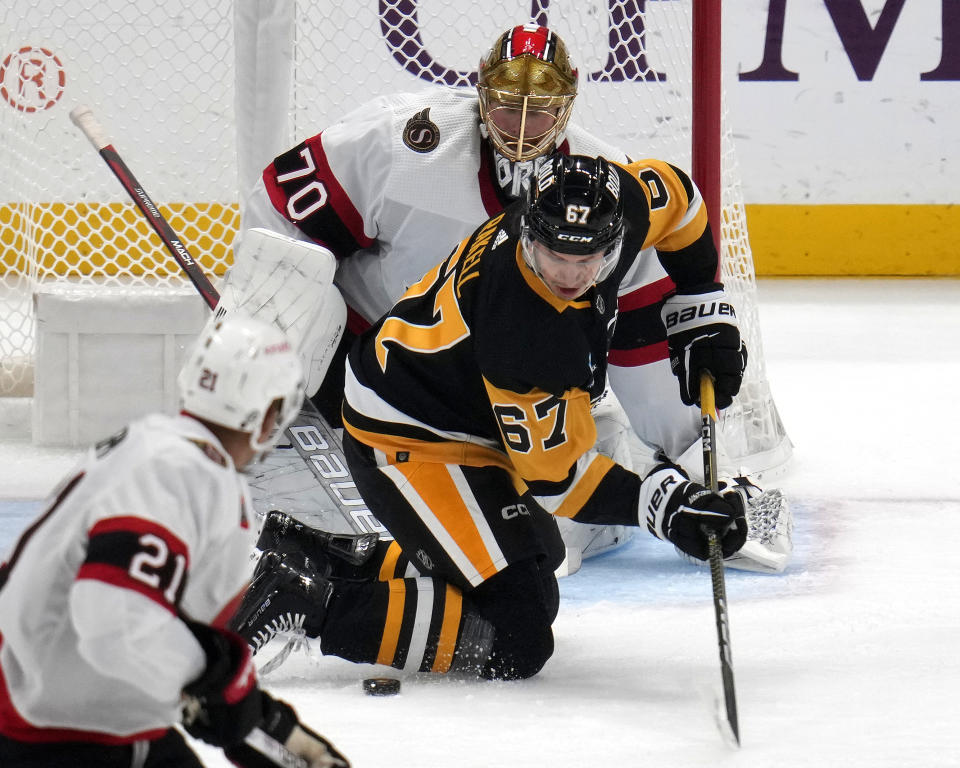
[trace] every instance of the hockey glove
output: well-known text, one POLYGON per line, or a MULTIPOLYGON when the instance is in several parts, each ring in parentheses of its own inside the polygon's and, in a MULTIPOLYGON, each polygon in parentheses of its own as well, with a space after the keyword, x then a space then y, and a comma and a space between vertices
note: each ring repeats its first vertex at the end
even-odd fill
POLYGON ((726 297, 721 283, 711 283, 671 296, 665 302, 660 314, 666 330, 672 372, 678 377, 682 402, 686 405, 699 405, 699 382, 702 371, 708 371, 714 378, 716 408, 721 409, 730 405, 733 397, 739 391, 747 359, 747 350, 741 341, 735 310, 726 297))
POLYGON ((183 619, 200 644, 207 658, 206 668, 199 677, 184 687, 186 703, 183 720, 184 727, 190 735, 219 747, 224 747, 242 741, 261 720, 264 712, 264 704, 258 687, 252 653, 246 642, 239 635, 190 620, 183 619))
POLYGON ((275 699, 268 694, 262 693, 264 705, 264 717, 260 723, 247 737, 244 742, 225 748, 224 753, 231 762, 241 768, 270 768, 274 766, 304 765, 308 768, 350 768, 350 762, 328 741, 300 722, 294 710, 289 704, 275 699))
POLYGON ((712 493, 701 485, 690 481, 679 467, 671 464, 660 464, 653 468, 641 483, 639 515, 641 525, 645 523, 650 533, 663 540, 668 540, 685 553, 702 561, 709 558, 707 531, 715 531, 718 535, 724 557, 732 555, 742 547, 747 537, 744 498, 735 491, 719 494, 712 493))

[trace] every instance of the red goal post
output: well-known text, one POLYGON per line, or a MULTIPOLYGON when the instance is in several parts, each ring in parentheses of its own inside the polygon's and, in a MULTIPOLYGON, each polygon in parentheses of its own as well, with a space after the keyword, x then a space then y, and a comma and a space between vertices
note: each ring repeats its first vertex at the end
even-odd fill
POLYGON ((30 394, 34 331, 30 297, 43 283, 68 280, 81 285, 183 285, 175 264, 70 124, 66 114, 75 104, 88 103, 109 127, 166 217, 213 278, 230 264, 230 245, 241 222, 242 194, 273 156, 379 94, 441 87, 472 88, 479 55, 510 25, 532 21, 549 25, 565 39, 581 77, 573 120, 637 157, 658 157, 691 170, 703 193, 722 246, 724 280, 737 300, 751 359, 743 394, 725 416, 720 441, 752 469, 781 466, 790 455, 790 445, 777 414, 764 371, 753 268, 731 136, 723 124, 720 0, 360 0, 348 4, 334 0, 172 0, 50 0, 42 9, 30 0, 9 0, 0 11, 0 59, 10 58, 0 77, 0 321, 0 393, 30 394))

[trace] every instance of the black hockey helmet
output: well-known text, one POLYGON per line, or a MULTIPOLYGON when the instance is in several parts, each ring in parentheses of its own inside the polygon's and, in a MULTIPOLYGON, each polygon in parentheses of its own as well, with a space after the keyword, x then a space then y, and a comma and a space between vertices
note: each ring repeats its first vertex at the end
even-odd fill
MULTIPOLYGON (((594 282, 599 282, 609 275, 618 260, 623 237, 623 203, 620 193, 620 180, 615 169, 602 157, 555 155, 551 162, 544 165, 530 185, 522 227, 522 240, 536 240, 556 252, 574 255, 586 255, 603 252, 602 265, 594 282)), ((534 270, 539 272, 538 266, 528 256, 527 261, 534 270)), ((524 247, 525 256, 534 249, 524 247)))

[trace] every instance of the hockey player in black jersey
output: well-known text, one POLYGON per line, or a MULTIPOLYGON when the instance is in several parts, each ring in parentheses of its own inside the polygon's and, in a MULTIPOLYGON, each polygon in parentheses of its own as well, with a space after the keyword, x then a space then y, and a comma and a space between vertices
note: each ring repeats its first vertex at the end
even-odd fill
POLYGON ((683 387, 707 369, 714 377, 721 407, 737 392, 746 360, 732 307, 716 279, 716 257, 704 212, 688 213, 690 181, 682 171, 653 160, 622 166, 598 158, 558 156, 538 173, 528 199, 491 218, 410 289, 379 322, 359 338, 349 355, 343 412, 345 453, 362 498, 395 539, 365 571, 318 550, 319 574, 301 552, 271 555, 239 613, 240 631, 257 645, 271 635, 269 601, 304 613, 308 633, 319 635, 323 652, 413 670, 441 672, 473 665, 487 679, 525 678, 537 673, 553 652, 552 624, 558 608, 555 570, 564 551, 550 514, 598 524, 640 526, 698 559, 707 558, 705 528, 718 531, 725 557, 737 551, 746 540, 745 499, 739 490, 713 494, 666 460, 641 477, 596 451, 591 402, 605 390, 608 351, 617 332, 617 296, 639 277, 652 246, 679 289, 669 302, 669 345, 683 387), (297 570, 310 583, 329 580, 334 589, 329 604, 321 607, 304 596, 297 570))
MULTIPOLYGON (((447 255, 451 246, 525 195, 529 182, 556 154, 599 156, 626 165, 644 148, 615 146, 577 125, 573 110, 582 81, 573 54, 555 31, 533 23, 506 28, 480 58, 475 94, 459 89, 430 89, 375 98, 274 159, 244 201, 244 229, 222 292, 226 310, 233 290, 249 275, 250 285, 265 286, 275 282, 274 262, 251 259, 249 227, 265 228, 317 246, 335 260, 336 279, 312 325, 314 332, 347 326, 322 374, 309 374, 307 391, 329 424, 340 427, 346 356, 354 337, 390 311, 406 290, 447 255), (334 318, 341 307, 346 319, 334 318)), ((647 187, 655 240, 680 256, 665 269, 654 255, 639 260, 616 297, 620 320, 607 360, 607 393, 593 405, 600 451, 642 474, 655 463, 658 451, 694 472, 699 472, 700 415, 673 376, 662 312, 667 297, 680 286, 711 283, 719 274, 716 251, 698 246, 687 250, 687 232, 702 232, 705 208, 699 192, 686 175, 661 162, 645 161, 633 173, 647 187)), ((327 495, 291 450, 287 470, 277 472, 285 459, 277 455, 252 484, 258 512, 278 508, 292 514, 307 510, 314 520, 328 508, 327 495)), ((759 515, 761 490, 743 480, 744 488, 759 499, 749 508, 750 543, 726 563, 732 567, 778 572, 786 565, 790 548, 788 506, 769 504, 770 514, 759 515)), ((557 518, 569 557, 564 569, 575 571, 580 561, 619 546, 635 532, 622 526, 601 526, 557 518)), ((731 437, 742 434, 752 444, 757 427, 740 407, 730 409, 725 422, 731 437)), ((296 279, 265 300, 292 307, 303 300, 296 279)), ((758 467, 751 456, 720 463, 725 474, 742 474, 758 467)), ((720 449, 734 446, 740 437, 720 441, 720 449)), ((338 505, 327 525, 337 525, 338 505)), ((768 491, 769 502, 783 498, 768 491)))

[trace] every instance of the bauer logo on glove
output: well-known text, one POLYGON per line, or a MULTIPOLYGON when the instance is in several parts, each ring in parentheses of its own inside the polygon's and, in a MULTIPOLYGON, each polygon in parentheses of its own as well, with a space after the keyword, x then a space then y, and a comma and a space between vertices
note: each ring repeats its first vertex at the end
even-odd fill
POLYGON ((689 326, 694 324, 701 325, 715 316, 727 316, 736 317, 736 312, 732 305, 724 301, 712 303, 708 306, 704 304, 686 307, 681 310, 671 311, 664 316, 664 323, 668 332, 680 323, 689 326))
POLYGON ((734 490, 716 494, 703 486, 689 480, 681 468, 666 462, 653 468, 641 483, 639 506, 639 522, 658 538, 669 541, 686 554, 699 560, 705 560, 710 556, 705 530, 715 531, 719 537, 723 556, 731 556, 743 546, 747 537, 744 497, 734 490))
POLYGON ((726 298, 722 284, 710 283, 684 293, 677 293, 666 300, 661 311, 661 317, 666 330, 672 372, 678 377, 682 402, 686 405, 699 405, 699 381, 701 372, 708 371, 714 379, 716 406, 721 409, 730 405, 733 398, 739 391, 747 361, 747 351, 741 340, 734 307, 726 298))

